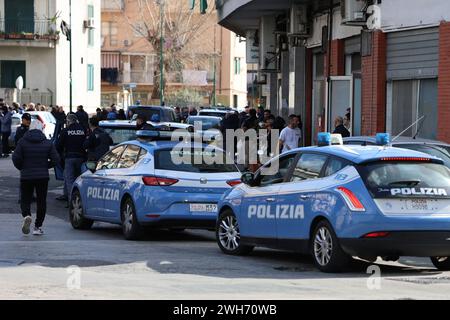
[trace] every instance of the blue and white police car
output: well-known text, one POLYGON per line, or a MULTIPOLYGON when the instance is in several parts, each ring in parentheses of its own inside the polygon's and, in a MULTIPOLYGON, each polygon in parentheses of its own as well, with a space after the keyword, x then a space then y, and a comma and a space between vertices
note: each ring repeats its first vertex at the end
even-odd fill
MULTIPOLYGON (((429 257, 439 270, 450 270, 450 172, 441 159, 419 152, 387 146, 356 146, 330 145, 330 134, 322 134, 318 136, 322 146, 297 149, 283 154, 262 167, 256 174, 246 173, 242 176, 242 184, 225 193, 219 205, 219 214, 216 226, 216 237, 218 245, 224 253, 232 255, 248 254, 256 245, 297 251, 311 254, 316 266, 323 272, 342 272, 354 256, 374 262, 379 256, 388 261, 395 261, 401 256, 429 257), (277 170, 267 175, 261 173, 273 165, 277 170)), ((379 142, 386 140, 386 135, 380 134, 378 138, 379 142)))
MULTIPOLYGON (((75 229, 90 229, 94 221, 99 221, 122 225, 123 233, 126 239, 133 240, 141 237, 144 226, 174 229, 201 228, 214 230, 217 214, 217 204, 223 194, 234 185, 239 184, 241 175, 236 165, 224 160, 225 164, 205 162, 203 156, 212 154, 217 159, 225 156, 221 149, 190 141, 180 149, 179 142, 165 141, 150 141, 146 139, 140 139, 133 141, 125 142, 113 148, 96 163, 88 162, 89 171, 80 176, 73 185, 70 202, 70 222, 75 229), (174 153, 184 158, 183 162, 174 159, 174 153)), ((137 132, 141 137, 147 133, 137 132)), ((151 137, 155 132, 149 131, 151 137)))

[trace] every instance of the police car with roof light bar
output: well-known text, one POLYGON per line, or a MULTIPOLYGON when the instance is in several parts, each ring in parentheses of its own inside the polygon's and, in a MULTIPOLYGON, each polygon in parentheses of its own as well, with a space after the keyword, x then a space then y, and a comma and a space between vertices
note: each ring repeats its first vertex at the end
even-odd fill
POLYGON ((240 178, 244 183, 225 193, 219 204, 219 214, 216 226, 216 237, 218 245, 224 253, 234 255, 248 254, 255 246, 264 246, 297 251, 312 254, 316 266, 323 272, 342 272, 354 256, 373 262, 379 257, 392 262, 403 256, 429 257, 439 270, 450 270, 450 172, 441 159, 422 153, 388 146, 389 134, 377 134, 378 146, 344 146, 337 140, 338 145, 332 145, 331 134, 319 134, 319 147, 302 148, 284 153, 261 168, 256 174, 246 173, 240 178), (263 175, 263 170, 278 164, 278 169, 268 175, 263 175))
POLYGON ((240 179, 241 173, 230 159, 223 159, 224 164, 207 162, 205 156, 213 156, 215 160, 226 157, 222 150, 205 144, 188 141, 178 142, 161 140, 161 131, 137 131, 138 140, 125 142, 113 148, 96 163, 88 162, 89 171, 80 176, 73 185, 70 202, 70 222, 75 229, 90 229, 95 221, 99 221, 122 225, 123 233, 126 239, 139 239, 145 226, 174 229, 197 228, 214 229, 217 213, 217 204, 223 194, 235 185, 241 183, 240 179), (179 161, 175 156, 183 157, 188 161, 179 161))

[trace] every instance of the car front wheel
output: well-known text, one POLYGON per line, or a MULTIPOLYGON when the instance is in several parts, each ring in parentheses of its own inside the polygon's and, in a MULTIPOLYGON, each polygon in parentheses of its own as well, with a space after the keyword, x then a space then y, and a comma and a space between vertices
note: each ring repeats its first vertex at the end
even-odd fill
POLYGON ((216 238, 218 245, 222 251, 226 254, 233 255, 244 255, 249 253, 253 250, 253 246, 248 246, 241 244, 241 238, 238 221, 235 216, 231 210, 226 210, 219 215, 216 226, 216 238))
POLYGON ((329 223, 325 220, 318 223, 313 232, 311 240, 311 252, 316 266, 320 271, 329 273, 334 272, 340 272, 345 271, 345 269, 351 260, 351 257, 342 250, 337 237, 333 229, 329 223))
POLYGON ((69 216, 71 224, 74 229, 81 230, 86 230, 92 227, 94 221, 91 220, 84 217, 84 211, 81 196, 79 191, 75 190, 72 194, 70 202, 69 212, 69 216))
POLYGON ((450 271, 450 257, 431 257, 431 260, 433 264, 438 270, 445 271, 450 271))

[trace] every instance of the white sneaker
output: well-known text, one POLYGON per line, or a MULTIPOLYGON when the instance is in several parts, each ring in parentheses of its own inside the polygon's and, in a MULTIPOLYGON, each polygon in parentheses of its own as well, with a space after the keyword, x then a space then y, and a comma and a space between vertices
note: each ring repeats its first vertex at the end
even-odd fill
POLYGON ((23 219, 22 231, 24 235, 25 233, 26 235, 30 233, 30 226, 32 222, 32 217, 30 216, 28 216, 23 219))
POLYGON ((36 228, 35 226, 33 233, 33 235, 40 236, 40 235, 44 235, 44 230, 43 232, 42 228, 36 228))

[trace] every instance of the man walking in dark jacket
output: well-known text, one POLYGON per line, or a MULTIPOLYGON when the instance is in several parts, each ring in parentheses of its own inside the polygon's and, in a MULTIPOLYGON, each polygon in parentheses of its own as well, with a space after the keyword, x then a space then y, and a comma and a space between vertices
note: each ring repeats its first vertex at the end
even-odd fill
POLYGON ((57 146, 57 150, 59 153, 64 155, 64 194, 62 197, 58 197, 57 200, 61 200, 68 201, 72 186, 77 177, 81 175, 81 167, 86 159, 86 153, 83 147, 84 142, 86 139, 86 134, 84 129, 78 122, 77 116, 73 114, 69 114, 66 119, 67 127, 62 130, 57 146))
POLYGON ((113 141, 111 137, 103 129, 99 127, 99 120, 97 117, 93 117, 89 120, 90 126, 92 132, 86 140, 83 147, 88 150, 88 161, 97 161, 105 154, 109 151, 109 147, 113 145, 113 141))
POLYGON ((42 225, 45 219, 49 176, 49 169, 56 165, 60 160, 55 147, 46 137, 43 133, 43 124, 39 121, 35 121, 30 124, 30 129, 18 143, 12 158, 15 167, 20 170, 21 188, 21 207, 23 218, 22 232, 25 234, 30 234, 30 226, 32 221, 31 214, 31 200, 34 190, 36 190, 37 196, 37 215, 33 235, 43 235, 42 225))

